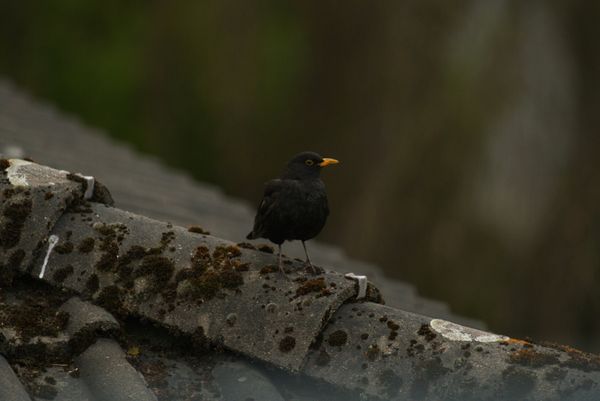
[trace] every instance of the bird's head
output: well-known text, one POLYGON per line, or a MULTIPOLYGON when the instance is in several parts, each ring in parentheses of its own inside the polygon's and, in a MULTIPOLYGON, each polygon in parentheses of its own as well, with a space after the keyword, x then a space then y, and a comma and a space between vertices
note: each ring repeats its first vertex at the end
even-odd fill
POLYGON ((293 157, 288 163, 282 175, 282 178, 295 179, 307 179, 320 177, 319 176, 321 169, 326 166, 339 163, 338 160, 330 158, 325 158, 314 152, 302 152, 293 157))

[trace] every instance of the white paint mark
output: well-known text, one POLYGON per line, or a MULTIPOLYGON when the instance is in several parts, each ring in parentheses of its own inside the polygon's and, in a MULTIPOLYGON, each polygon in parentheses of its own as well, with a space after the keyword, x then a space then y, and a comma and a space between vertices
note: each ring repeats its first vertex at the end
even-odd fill
POLYGON ((22 166, 29 165, 33 163, 23 160, 19 159, 10 159, 9 162, 10 166, 6 169, 7 177, 10 183, 15 186, 29 186, 26 175, 19 172, 22 166))
POLYGON ((95 178, 92 176, 85 176, 81 174, 75 174, 85 180, 86 180, 87 186, 86 184, 86 189, 84 195, 84 199, 87 200, 91 199, 93 195, 95 183, 95 178))
POLYGON ((41 271, 38 278, 42 279, 45 273, 46 267, 51 253, 56 244, 58 243, 59 237, 55 235, 51 235, 48 239, 48 249, 44 259, 43 265, 41 271))
POLYGON ((356 298, 358 299, 362 299, 366 296, 367 286, 367 276, 361 275, 356 275, 353 273, 347 273, 344 277, 351 279, 356 280, 358 284, 358 293, 356 298))
POLYGON ((455 323, 440 319, 432 319, 430 323, 431 328, 445 338, 452 341, 473 341, 485 343, 505 341, 509 340, 509 337, 495 334, 460 325, 455 323))

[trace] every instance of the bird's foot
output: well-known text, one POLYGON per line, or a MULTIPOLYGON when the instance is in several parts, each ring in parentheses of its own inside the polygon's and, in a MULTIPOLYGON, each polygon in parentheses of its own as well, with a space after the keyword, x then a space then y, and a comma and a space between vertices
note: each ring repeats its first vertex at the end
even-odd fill
POLYGON ((282 264, 280 262, 279 267, 280 272, 286 280, 290 281, 290 279, 286 273, 284 268, 282 264))
POLYGON ((319 271, 320 269, 314 266, 310 261, 306 261, 305 263, 305 267, 308 272, 313 275, 317 275, 320 274, 319 271))

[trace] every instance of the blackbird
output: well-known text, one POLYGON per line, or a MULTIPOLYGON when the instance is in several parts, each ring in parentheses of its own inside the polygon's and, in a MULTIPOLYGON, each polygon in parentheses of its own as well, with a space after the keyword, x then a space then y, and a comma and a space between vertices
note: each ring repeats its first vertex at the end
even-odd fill
POLYGON ((265 238, 278 245, 278 263, 280 271, 285 274, 282 267, 281 252, 283 241, 301 240, 306 256, 306 263, 314 273, 314 268, 311 262, 304 242, 313 238, 322 230, 329 214, 328 202, 324 184, 320 177, 321 169, 326 166, 339 163, 336 159, 322 157, 318 154, 313 152, 303 152, 293 157, 288 163, 279 178, 266 182, 263 198, 258 207, 252 231, 247 235, 247 239, 265 238))

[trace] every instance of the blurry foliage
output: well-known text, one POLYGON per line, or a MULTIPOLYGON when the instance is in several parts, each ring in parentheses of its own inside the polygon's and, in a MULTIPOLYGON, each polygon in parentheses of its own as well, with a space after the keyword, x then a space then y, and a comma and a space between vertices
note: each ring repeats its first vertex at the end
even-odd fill
POLYGON ((422 293, 448 301, 456 311, 485 320, 493 329, 510 334, 577 343, 598 350, 600 299, 600 213, 598 146, 600 52, 598 48, 600 3, 589 0, 539 2, 418 0, 389 2, 335 1, 210 1, 206 2, 25 0, 0 2, 0 72, 23 87, 148 152, 162 156, 169 164, 187 169, 199 179, 217 183, 229 193, 257 201, 264 181, 274 176, 289 157, 300 150, 314 150, 343 160, 340 166, 325 172, 333 213, 323 237, 346 248, 352 255, 382 264, 389 274, 415 283, 422 293), (537 189, 540 176, 550 183, 537 189), (550 141, 546 154, 538 147, 550 141))

